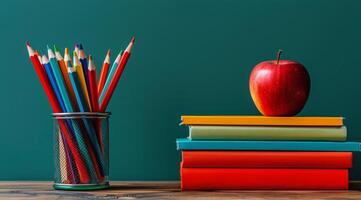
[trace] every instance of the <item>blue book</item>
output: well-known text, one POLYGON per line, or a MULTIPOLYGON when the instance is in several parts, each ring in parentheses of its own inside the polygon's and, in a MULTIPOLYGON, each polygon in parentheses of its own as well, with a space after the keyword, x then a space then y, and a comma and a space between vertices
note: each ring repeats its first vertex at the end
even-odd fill
POLYGON ((177 149, 180 150, 254 150, 277 151, 337 151, 346 152, 357 151, 361 151, 360 144, 359 142, 327 142, 305 141, 218 141, 210 140, 212 141, 200 140, 194 140, 183 138, 181 139, 177 139, 177 149))

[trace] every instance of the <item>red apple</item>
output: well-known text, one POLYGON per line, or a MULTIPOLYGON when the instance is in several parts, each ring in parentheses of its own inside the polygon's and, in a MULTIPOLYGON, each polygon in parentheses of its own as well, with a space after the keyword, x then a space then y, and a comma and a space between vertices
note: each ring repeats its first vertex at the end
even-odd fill
POLYGON ((260 63, 255 66, 251 73, 249 83, 250 92, 253 100, 256 106, 261 113, 266 116, 292 116, 297 114, 302 110, 308 98, 310 90, 310 77, 308 72, 302 64, 291 60, 280 60, 280 55, 282 51, 278 52, 277 60, 265 61, 260 63))

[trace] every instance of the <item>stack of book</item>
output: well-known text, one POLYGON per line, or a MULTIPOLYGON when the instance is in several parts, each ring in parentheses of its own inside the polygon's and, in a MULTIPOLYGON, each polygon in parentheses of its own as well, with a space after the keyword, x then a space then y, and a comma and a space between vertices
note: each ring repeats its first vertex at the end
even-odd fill
POLYGON ((352 165, 352 152, 360 150, 360 142, 346 142, 347 132, 341 117, 275 117, 253 116, 182 116, 182 124, 189 126, 189 138, 177 139, 177 148, 182 151, 182 160, 180 169, 182 190, 246 189, 348 189, 348 172, 352 165))

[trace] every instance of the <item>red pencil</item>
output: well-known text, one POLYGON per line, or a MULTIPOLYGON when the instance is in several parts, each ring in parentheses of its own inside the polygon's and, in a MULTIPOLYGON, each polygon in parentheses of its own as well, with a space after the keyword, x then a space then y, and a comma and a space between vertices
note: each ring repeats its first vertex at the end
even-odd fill
POLYGON ((35 52, 35 54, 38 58, 39 62, 42 64, 41 60, 41 56, 39 52, 38 51, 37 49, 35 52))
MULTIPOLYGON (((44 69, 39 61, 38 57, 35 53, 33 49, 31 47, 29 43, 27 43, 27 47, 30 59, 38 76, 43 87, 48 98, 52 108, 55 113, 63 111, 60 108, 59 102, 57 100, 53 90, 52 91, 51 85, 44 69)), ((74 139, 72 136, 70 131, 66 125, 65 121, 61 120, 58 120, 61 131, 64 135, 66 141, 69 146, 70 150, 74 157, 77 168, 79 170, 79 174, 81 182, 85 182, 86 183, 90 181, 90 177, 86 167, 85 163, 81 157, 80 152, 79 152, 74 139)))
POLYGON ((110 60, 110 50, 108 50, 105 58, 103 64, 100 75, 98 86, 98 94, 101 94, 102 91, 106 81, 107 75, 109 70, 110 60))
POLYGON ((110 83, 109 87, 105 94, 103 101, 100 104, 100 111, 103 112, 105 111, 108 104, 112 95, 121 76, 127 62, 131 54, 131 50, 133 46, 135 41, 135 37, 134 36, 131 40, 131 41, 126 49, 123 54, 120 60, 113 78, 110 83))
MULTIPOLYGON (((93 59, 91 55, 89 55, 88 70, 89 85, 90 89, 90 93, 92 108, 93 109, 92 112, 98 112, 99 110, 98 95, 97 91, 96 76, 96 67, 95 67, 93 59)), ((100 120, 96 120, 95 124, 96 130, 97 138, 101 147, 102 152, 103 150, 103 145, 101 129, 101 122, 100 120)))
POLYGON ((98 96, 96 78, 96 68, 94 64, 93 59, 91 55, 89 55, 88 72, 89 84, 90 90, 90 94, 92 107, 92 111, 94 112, 98 112, 99 110, 98 96))

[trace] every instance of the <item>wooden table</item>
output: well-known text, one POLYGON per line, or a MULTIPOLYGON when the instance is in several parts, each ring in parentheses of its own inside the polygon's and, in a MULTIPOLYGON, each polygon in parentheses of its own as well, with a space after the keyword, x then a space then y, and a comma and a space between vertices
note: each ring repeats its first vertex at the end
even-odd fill
POLYGON ((255 191, 201 191, 181 192, 179 189, 179 182, 111 182, 112 187, 108 190, 92 191, 59 191, 52 189, 52 182, 0 182, 0 200, 26 199, 49 200, 55 199, 59 200, 64 199, 76 200, 81 199, 112 199, 128 200, 137 199, 152 199, 156 200, 171 199, 194 199, 198 200, 227 199, 240 199, 263 200, 269 199, 282 200, 298 200, 302 199, 313 200, 322 200, 326 199, 339 200, 361 200, 361 182, 354 182, 350 183, 350 190, 346 191, 267 191, 263 190, 255 191))

